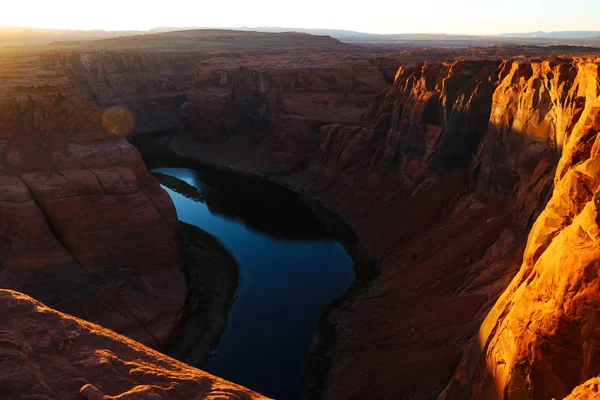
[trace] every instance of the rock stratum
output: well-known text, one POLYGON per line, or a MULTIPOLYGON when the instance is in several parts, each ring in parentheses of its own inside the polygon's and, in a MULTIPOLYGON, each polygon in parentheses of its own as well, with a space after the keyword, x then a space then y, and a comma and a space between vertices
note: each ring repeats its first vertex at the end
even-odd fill
POLYGON ((177 220, 175 210, 168 196, 148 173, 136 149, 119 136, 116 127, 103 117, 101 110, 84 96, 69 78, 43 67, 41 58, 34 54, 14 54, 8 51, 2 57, 0 106, 0 280, 2 287, 24 292, 53 307, 100 324, 155 347, 164 343, 177 324, 185 301, 186 285, 180 265, 177 243, 177 220))
POLYGON ((598 387, 586 381, 599 377, 600 367, 596 346, 599 327, 597 322, 598 282, 598 231, 600 220, 597 214, 600 204, 598 189, 599 168, 600 92, 599 60, 575 60, 569 63, 535 63, 524 71, 529 81, 512 80, 504 89, 532 88, 539 84, 538 95, 523 94, 517 98, 497 95, 496 101, 502 109, 525 99, 533 99, 532 107, 519 107, 522 115, 530 117, 534 124, 513 123, 513 130, 534 137, 547 137, 560 147, 562 156, 557 166, 552 197, 531 229, 520 270, 485 319, 476 338, 461 363, 457 376, 446 392, 447 397, 521 399, 564 398, 575 388, 572 398, 589 397, 598 387))
MULTIPOLYGON (((464 49, 428 49, 393 52, 375 47, 343 45, 331 38, 297 34, 197 31, 98 41, 56 44, 42 50, 0 50, 0 185, 0 286, 26 293, 52 307, 99 324, 157 348, 176 330, 187 293, 177 248, 176 213, 168 197, 148 173, 137 151, 118 134, 141 134, 178 128, 170 149, 182 156, 272 178, 318 199, 345 219, 359 235, 361 246, 379 261, 380 273, 364 287, 328 308, 323 319, 334 333, 332 345, 311 355, 315 395, 331 399, 377 398, 508 399, 584 398, 594 396, 600 374, 596 352, 597 303, 597 148, 599 83, 597 49, 570 47, 495 46, 464 49)), ((7 304, 28 304, 23 319, 50 315, 60 324, 86 324, 42 307, 21 294, 4 291, 7 304)), ((70 387, 95 398, 108 398, 133 390, 133 386, 109 390, 87 377, 70 387)), ((130 367, 126 350, 139 345, 113 334, 112 362, 130 367)), ((158 373, 134 385, 150 385, 176 373, 156 357, 152 359, 158 373)), ((55 373, 56 364, 47 364, 33 380, 55 373)), ((23 335, 21 348, 36 348, 32 336, 23 335)), ((85 348, 98 351, 110 345, 94 341, 85 348)), ((95 379, 111 371, 93 367, 95 379)), ((61 368, 76 360, 67 357, 61 368)))
POLYGON ((5 400, 22 400, 85 399, 89 400, 180 399, 230 399, 249 400, 266 398, 247 389, 230 383, 170 358, 103 327, 53 310, 23 294, 8 290, 0 290, 0 314, 3 321, 11 321, 0 330, 0 349, 2 356, 0 367, 0 392, 5 400))
POLYGON ((391 85, 383 70, 356 60, 337 64, 334 56, 270 61, 250 59, 241 67, 212 59, 216 66, 200 64, 188 101, 182 108, 180 128, 171 148, 184 155, 275 178, 303 190, 308 188, 351 223, 368 250, 380 259, 382 273, 357 296, 328 313, 328 322, 335 327, 336 343, 316 360, 330 369, 323 393, 324 398, 530 398, 563 398, 577 386, 598 375, 594 346, 597 262, 595 202, 594 144, 597 136, 598 79, 596 58, 546 55, 545 59, 466 54, 442 61, 424 51, 421 61, 401 62, 391 85))

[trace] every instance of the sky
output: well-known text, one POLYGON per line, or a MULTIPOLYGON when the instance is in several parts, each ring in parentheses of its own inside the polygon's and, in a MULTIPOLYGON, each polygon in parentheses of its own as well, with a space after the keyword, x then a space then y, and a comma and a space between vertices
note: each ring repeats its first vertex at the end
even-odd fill
POLYGON ((0 0, 0 26, 18 26, 63 29, 145 30, 156 27, 269 27, 342 29, 374 33, 436 33, 493 34, 509 32, 553 31, 572 30, 600 30, 600 0, 362 0, 305 0, 299 1, 269 0, 96 0, 0 0))

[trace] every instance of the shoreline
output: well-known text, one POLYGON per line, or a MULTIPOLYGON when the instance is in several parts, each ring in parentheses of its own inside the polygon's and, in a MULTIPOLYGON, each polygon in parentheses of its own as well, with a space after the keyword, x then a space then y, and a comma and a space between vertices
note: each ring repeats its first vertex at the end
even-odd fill
POLYGON ((180 251, 184 272, 188 286, 188 290, 184 315, 178 327, 171 336, 165 347, 165 354, 198 368, 202 368, 209 356, 212 349, 216 347, 228 324, 229 311, 235 300, 235 296, 239 283, 239 267, 234 257, 218 239, 198 227, 179 221, 180 251))
POLYGON ((344 247, 345 251, 354 262, 355 277, 344 291, 324 305, 316 321, 317 337, 308 353, 303 366, 308 382, 308 398, 315 399, 320 398, 330 372, 332 360, 328 353, 337 339, 336 329, 329 319, 330 314, 345 303, 357 297, 380 273, 381 267, 378 261, 360 245, 358 236, 347 221, 324 204, 320 198, 304 188, 292 185, 280 178, 279 174, 270 174, 240 170, 228 165, 211 162, 192 156, 179 153, 173 150, 172 142, 176 135, 176 129, 131 135, 127 138, 140 152, 148 169, 159 166, 184 167, 228 172, 238 176, 268 181, 297 194, 302 202, 307 205, 323 225, 327 232, 344 247))

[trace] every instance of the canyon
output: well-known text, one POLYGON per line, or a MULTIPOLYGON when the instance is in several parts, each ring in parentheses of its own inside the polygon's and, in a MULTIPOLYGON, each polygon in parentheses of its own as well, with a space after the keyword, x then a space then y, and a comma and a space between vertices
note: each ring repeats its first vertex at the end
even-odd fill
POLYGON ((257 394, 180 363, 142 345, 161 349, 180 324, 188 290, 179 253, 177 215, 170 199, 143 163, 153 155, 126 142, 157 140, 159 151, 186 162, 202 163, 270 180, 295 191, 324 215, 335 212, 357 235, 358 241, 344 245, 357 264, 355 283, 325 307, 319 320, 320 336, 305 364, 314 396, 329 399, 375 398, 508 399, 589 398, 597 394, 600 360, 597 355, 598 225, 597 165, 600 98, 599 49, 574 47, 496 46, 455 49, 396 49, 347 45, 327 37, 288 33, 192 31, 84 42, 56 43, 38 50, 0 48, 0 239, 0 284, 5 324, 0 352, 13 357, 1 366, 0 389, 14 388, 14 399, 24 393, 55 398, 61 389, 65 398, 151 398, 141 390, 169 390, 168 398, 260 398, 257 394), (8 372, 14 364, 36 371, 20 381, 8 372), (64 387, 53 386, 58 368, 65 371, 64 387), (85 365, 84 375, 76 375, 73 365, 85 365))

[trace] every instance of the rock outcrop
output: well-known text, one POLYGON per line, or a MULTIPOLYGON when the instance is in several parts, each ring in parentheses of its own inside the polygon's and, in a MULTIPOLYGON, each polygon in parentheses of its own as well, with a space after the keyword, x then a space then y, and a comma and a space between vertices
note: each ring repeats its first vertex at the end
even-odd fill
MULTIPOLYGON (((600 220, 597 215, 600 203, 598 199, 600 108, 599 60, 570 60, 570 62, 514 65, 511 70, 525 69, 527 78, 520 81, 526 87, 538 86, 533 96, 525 89, 517 102, 508 100, 521 110, 513 124, 513 130, 529 136, 551 138, 563 151, 557 167, 552 197, 530 231, 521 269, 484 321, 475 340, 463 359, 455 379, 446 391, 446 398, 544 399, 566 397, 577 385, 584 385, 573 392, 572 399, 598 389, 584 382, 600 376, 600 359, 595 345, 598 340, 598 265, 599 255, 597 242, 600 220)), ((513 88, 520 83, 510 78, 507 89, 513 88)))
POLYGON ((599 392, 600 384, 600 378, 593 378, 575 388, 571 394, 564 399, 567 400, 583 400, 581 399, 590 400, 595 400, 600 399, 600 390, 599 392))
POLYGON ((101 111, 82 94, 71 80, 59 73, 45 69, 40 58, 31 54, 18 52, 3 55, 0 74, 3 86, 0 97, 0 287, 22 291, 56 308, 93 321, 148 344, 158 346, 167 339, 177 323, 185 301, 186 285, 179 263, 177 244, 177 220, 175 210, 168 196, 148 173, 136 149, 118 135, 118 128, 103 117, 101 111))
MULTIPOLYGON (((385 77, 378 67, 368 60, 358 60, 351 56, 331 55, 309 56, 286 55, 281 57, 249 60, 242 66, 227 59, 212 59, 199 65, 195 83, 181 112, 179 138, 205 145, 209 150, 212 145, 222 145, 228 149, 227 156, 232 158, 251 154, 252 160, 247 166, 276 170, 305 168, 315 157, 326 133, 320 131, 322 126, 335 123, 344 124, 356 123, 369 108, 371 100, 388 85, 385 77)), ((201 146, 193 150, 197 153, 202 151, 201 146)))
POLYGON ((59 74, 74 83, 80 92, 103 111, 116 106, 120 107, 130 113, 135 125, 128 133, 144 133, 174 129, 178 126, 180 110, 194 84, 197 69, 204 61, 222 58, 234 60, 250 56, 263 56, 269 59, 276 59, 275 55, 290 53, 302 48, 302 52, 320 52, 335 51, 342 44, 333 38, 293 33, 272 34, 259 32, 211 30, 197 30, 122 37, 113 39, 79 42, 58 42, 41 53, 39 62, 43 70, 59 74))
MULTIPOLYGON (((587 320, 579 309, 558 329, 563 317, 548 323, 542 333, 519 336, 528 325, 522 321, 543 321, 536 313, 549 312, 524 307, 525 316, 512 311, 513 295, 504 294, 483 325, 482 331, 490 336, 474 377, 463 383, 475 367, 462 371, 473 350, 468 349, 491 308, 524 264, 507 293, 522 290, 522 296, 537 298, 559 295, 552 283, 564 275, 565 292, 579 297, 588 292, 578 277, 583 256, 561 243, 561 256, 547 255, 556 273, 532 292, 532 270, 557 232, 577 219, 592 221, 593 215, 578 217, 594 192, 594 172, 586 165, 587 172, 568 172, 573 165, 588 163, 597 131, 592 111, 598 99, 596 61, 579 58, 551 57, 546 61, 488 59, 407 63, 398 69, 394 82, 374 97, 369 107, 356 108, 354 86, 339 86, 344 101, 333 95, 318 104, 328 112, 306 124, 289 116, 307 116, 297 111, 304 91, 315 91, 321 72, 313 72, 314 80, 305 79, 299 91, 295 71, 297 63, 253 66, 225 73, 220 65, 212 69, 202 65, 183 112, 179 133, 171 148, 182 154, 283 179, 287 184, 316 191, 324 202, 350 222, 361 237, 361 241, 381 262, 381 275, 357 297, 329 313, 329 321, 336 329, 336 344, 317 361, 329 365, 329 378, 323 393, 326 398, 373 397, 373 387, 381 388, 376 398, 434 397, 444 390, 457 365, 461 365, 450 390, 467 386, 475 398, 485 397, 497 372, 481 372, 493 364, 507 386, 514 375, 513 387, 537 394, 522 383, 537 378, 541 397, 567 395, 572 388, 594 376, 592 342, 578 341, 586 349, 567 370, 571 375, 556 379, 558 364, 551 366, 534 361, 545 356, 527 348, 528 340, 538 341, 544 350, 557 345, 575 322, 587 320), (551 202, 555 173, 567 181, 551 202), (569 254, 573 276, 557 267, 569 254), (521 373, 524 360, 531 360, 531 369, 521 373), (509 311, 517 318, 501 325, 509 311), (529 245, 523 257, 527 235, 533 224, 529 245), (494 343, 500 325, 505 336, 494 343), (561 337, 555 340, 542 338, 552 332, 561 337), (578 281, 576 291, 569 282, 578 281)), ((592 334, 583 322, 575 327, 585 338, 592 334)), ((559 363, 565 353, 556 353, 547 363, 559 363)), ((578 242, 581 238, 567 237, 565 242, 578 242)), ((524 392, 515 392, 512 398, 523 398, 524 392)))
MULTIPOLYGON (((177 323, 186 292, 175 241, 176 217, 170 200, 148 173, 137 152, 115 133, 141 133, 180 127, 171 148, 182 155, 277 179, 310 195, 315 194, 353 226, 364 247, 380 261, 381 275, 324 316, 335 332, 335 343, 310 361, 317 371, 329 371, 322 393, 325 398, 537 398, 593 396, 600 370, 596 353, 598 198, 598 60, 553 56, 558 53, 590 53, 593 49, 496 46, 463 50, 411 50, 391 55, 384 50, 346 46, 323 36, 209 32, 188 32, 59 45, 40 54, 3 52, 0 71, 0 286, 25 292, 56 308, 99 323, 150 345, 162 343, 177 323)), ((113 389, 99 377, 73 380, 73 387, 93 399, 145 390, 164 390, 188 386, 168 383, 154 387, 152 382, 179 382, 182 367, 175 372, 144 375, 152 378, 113 389)), ((134 361, 120 362, 135 344, 118 337, 119 352, 103 353, 100 341, 89 345, 110 367, 106 376, 134 365, 134 361)), ((47 364, 42 375, 54 377, 55 364, 47 364)), ((8 291, 10 305, 23 296, 8 291)), ((39 318, 30 306, 24 318, 39 318)), ((26 338, 23 359, 33 342, 26 338)))
POLYGON ((260 395, 240 386, 233 384, 177 361, 103 327, 56 311, 23 294, 8 290, 0 290, 0 318, 5 322, 0 329, 0 392, 4 400, 22 400, 31 399, 44 400, 61 399, 65 400, 156 399, 186 400, 191 399, 266 399, 260 395))

